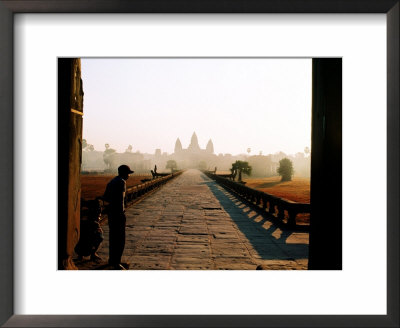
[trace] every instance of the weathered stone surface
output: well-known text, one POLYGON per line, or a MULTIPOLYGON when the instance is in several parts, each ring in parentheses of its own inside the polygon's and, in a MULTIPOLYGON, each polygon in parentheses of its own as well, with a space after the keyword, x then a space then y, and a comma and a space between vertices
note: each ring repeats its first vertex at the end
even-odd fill
POLYGON ((255 263, 250 259, 226 258, 217 258, 213 261, 215 261, 215 269, 220 270, 255 270, 257 266, 257 264, 255 263))
POLYGON ((58 221, 58 269, 74 270, 77 269, 72 259, 75 247, 78 242, 80 235, 80 218, 81 196, 80 171, 82 158, 82 126, 83 104, 83 91, 81 75, 81 60, 78 58, 63 58, 58 61, 59 85, 58 113, 59 119, 59 131, 62 137, 59 141, 58 146, 59 155, 58 159, 59 165, 59 183, 64 191, 60 193, 58 206, 62 209, 59 214, 58 221))
POLYGON ((280 261, 274 260, 271 260, 267 261, 260 261, 257 269, 262 270, 303 270, 307 269, 307 264, 305 264, 297 263, 297 261, 285 260, 278 260, 280 261))
POLYGON ((209 243, 209 239, 210 239, 208 235, 178 235, 177 240, 178 243, 184 243, 182 242, 193 243, 209 243))

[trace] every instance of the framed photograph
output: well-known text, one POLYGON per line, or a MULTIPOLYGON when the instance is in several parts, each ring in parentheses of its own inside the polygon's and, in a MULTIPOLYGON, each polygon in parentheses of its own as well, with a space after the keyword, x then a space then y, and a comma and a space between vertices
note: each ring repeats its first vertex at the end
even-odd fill
MULTIPOLYGON (((74 108, 72 119, 84 123, 72 125, 77 129, 75 145, 84 140, 73 165, 81 168, 80 175, 58 184, 59 196, 80 180, 81 192, 80 237, 75 250, 59 251, 59 269, 69 269, 75 266, 79 269, 180 270, 256 270, 291 269, 306 270, 308 266, 308 241, 310 222, 310 177, 311 157, 307 150, 311 148, 311 96, 313 63, 322 69, 333 66, 330 81, 337 72, 337 90, 341 90, 341 58, 318 59, 290 58, 153 57, 134 58, 59 58, 59 86, 69 80, 71 67, 76 74, 79 87, 71 89, 82 102, 66 106, 60 104, 59 108, 74 108), (118 261, 113 259, 113 235, 114 201, 123 197, 113 198, 116 191, 112 187, 116 180, 126 184, 126 204, 119 206, 121 222, 126 222, 118 261), (247 199, 254 196, 254 200, 247 203, 230 197, 229 190, 233 193, 248 192, 247 199), (128 167, 131 173, 122 177, 118 171, 128 167), (286 94, 292 95, 285 101, 281 101, 286 94), (281 175, 276 173, 281 162, 281 175)), ((341 269, 341 235, 332 238, 330 245, 338 260, 331 261, 329 269, 341 269)), ((336 130, 341 131, 340 106, 334 106, 337 119, 336 130)), ((322 269, 316 255, 311 257, 310 268, 322 269)), ((67 234, 61 228, 69 225, 59 223, 59 241, 67 234)), ((59 131, 66 131, 64 120, 59 120, 59 131)), ((340 173, 341 157, 337 156, 336 169, 340 173)), ((70 88, 59 87, 59 98, 65 92, 70 88)), ((335 214, 339 225, 342 217, 335 214)), ((75 158, 68 151, 68 160, 75 158)), ((335 99, 342 101, 339 93, 335 99)))
MULTIPOLYGON (((1 80, 1 140, 5 156, 1 156, 1 277, 0 323, 5 326, 164 326, 263 326, 267 327, 326 326, 399 326, 398 264, 399 98, 399 2, 357 1, 345 4, 332 1, 300 2, 289 0, 284 2, 183 3, 93 1, 89 3, 66 1, 0 1, 2 75, 1 80), (64 270, 77 263, 71 256, 71 242, 79 237, 79 228, 69 224, 64 227, 63 215, 71 210, 70 194, 75 192, 73 179, 63 179, 77 173, 70 170, 68 162, 81 160, 82 152, 68 149, 74 136, 72 126, 82 126, 82 113, 91 106, 116 113, 117 104, 103 100, 94 105, 90 103, 90 87, 118 95, 118 83, 111 78, 115 70, 126 75, 154 70, 161 88, 151 85, 155 95, 195 96, 179 82, 181 72, 197 72, 187 84, 197 83, 210 101, 207 79, 229 86, 236 79, 246 81, 253 98, 260 97, 252 91, 264 83, 258 75, 269 61, 287 68, 285 78, 274 77, 275 84, 288 85, 295 80, 295 69, 287 63, 297 61, 308 61, 312 110, 310 255, 303 264, 304 255, 287 250, 288 260, 310 270, 273 270, 267 257, 234 267, 231 262, 205 263, 200 268, 191 262, 168 260, 165 267, 174 270, 148 270, 155 262, 139 265, 128 272, 109 270, 64 270), (63 93, 62 82, 67 80, 73 95, 63 93), (102 69, 113 59, 114 65, 109 71, 102 69), (175 90, 164 87, 170 78, 175 90), (116 61, 130 63, 115 69, 116 61), (87 84, 87 104, 81 98, 85 90, 87 84), (130 72, 132 61, 138 66, 130 72), (66 199, 62 192, 70 188, 66 199)), ((168 167, 174 173, 166 159, 172 159, 183 168, 196 168, 217 179, 216 161, 217 137, 208 143, 201 138, 211 138, 196 131, 189 141, 177 134, 172 156, 160 151, 148 155, 144 144, 135 154, 135 146, 115 152, 136 171, 152 169, 153 174, 168 167)), ((248 201, 275 207, 257 195, 243 195, 248 201)), ((227 112, 206 113, 223 126, 227 112)), ((167 231, 166 236, 155 235, 158 249, 166 246, 167 231)), ((165 113, 167 106, 158 112, 145 109, 152 120, 165 113)), ((83 130, 89 137, 90 117, 83 117, 83 130)), ((227 176, 229 170, 221 153, 218 164, 227 176)), ((252 159, 252 150, 248 144, 247 153, 234 160, 252 159)), ((95 160, 85 157, 86 170, 95 168, 95 160)), ((144 80, 131 81, 145 95, 144 80)), ((173 109, 168 117, 179 121, 180 110, 173 109)), ((268 127, 269 123, 261 111, 258 118, 268 127)), ((278 108, 286 99, 282 96, 273 104, 278 108)), ((159 137, 159 143, 148 147, 167 148, 159 137)), ((289 207, 283 222, 291 224, 289 207)), ((110 170, 121 165, 104 161, 110 170)), ((144 126, 158 126, 141 117, 144 126)), ((235 105, 241 101, 237 97, 230 105, 236 114, 235 105)), ((187 109, 188 115, 195 118, 198 112, 187 109)), ((215 210, 211 203, 202 210, 215 210)), ((182 117, 181 126, 191 125, 182 117)), ((82 148, 95 141, 92 136, 82 148)), ((242 124, 251 124, 251 120, 241 119, 242 124)), ((183 228, 194 232, 189 223, 183 228)), ((167 141, 168 128, 162 133, 167 141)), ((131 103, 137 109, 143 103, 131 103)), ((254 157, 266 158, 259 152, 254 157)), ((223 231, 225 238, 232 231, 223 231)), ((258 164, 251 162, 255 172, 258 164)), ((223 89, 214 88, 221 95, 223 89)))

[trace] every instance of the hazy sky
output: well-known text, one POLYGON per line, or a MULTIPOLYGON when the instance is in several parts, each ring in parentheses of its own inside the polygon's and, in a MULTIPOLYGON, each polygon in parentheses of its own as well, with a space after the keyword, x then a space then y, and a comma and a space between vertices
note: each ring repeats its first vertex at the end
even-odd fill
POLYGON ((105 142, 121 153, 131 144, 134 151, 153 153, 157 147, 163 152, 173 153, 176 139, 180 138, 183 148, 187 148, 194 130, 198 137, 200 147, 205 148, 209 138, 213 141, 215 153, 230 153, 234 155, 246 152, 247 148, 251 148, 251 154, 258 154, 261 150, 264 155, 281 151, 291 155, 302 150, 311 143, 311 59, 116 59, 82 59, 82 72, 84 95, 84 106, 83 137, 98 150, 103 151, 105 142))

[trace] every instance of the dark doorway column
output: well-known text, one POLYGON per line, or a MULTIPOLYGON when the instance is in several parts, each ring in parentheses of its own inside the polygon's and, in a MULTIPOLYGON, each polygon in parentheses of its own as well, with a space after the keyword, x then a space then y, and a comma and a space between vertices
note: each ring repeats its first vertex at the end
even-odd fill
POLYGON ((312 148, 311 171, 311 207, 310 230, 309 261, 309 270, 342 270, 342 58, 317 58, 312 60, 312 148))
POLYGON ((80 59, 71 59, 63 58, 58 60, 58 184, 58 257, 58 269, 76 269, 72 260, 73 250, 79 239, 80 219, 80 203, 81 195, 80 174, 82 147, 82 126, 83 104, 83 93, 81 75, 81 63, 80 59))

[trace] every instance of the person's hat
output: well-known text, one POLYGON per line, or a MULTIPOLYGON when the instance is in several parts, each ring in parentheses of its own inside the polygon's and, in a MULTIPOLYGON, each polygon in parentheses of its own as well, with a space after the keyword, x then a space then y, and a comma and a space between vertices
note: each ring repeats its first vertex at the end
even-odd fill
POLYGON ((130 174, 135 172, 133 171, 132 171, 128 165, 122 165, 118 167, 118 173, 126 173, 130 174))

